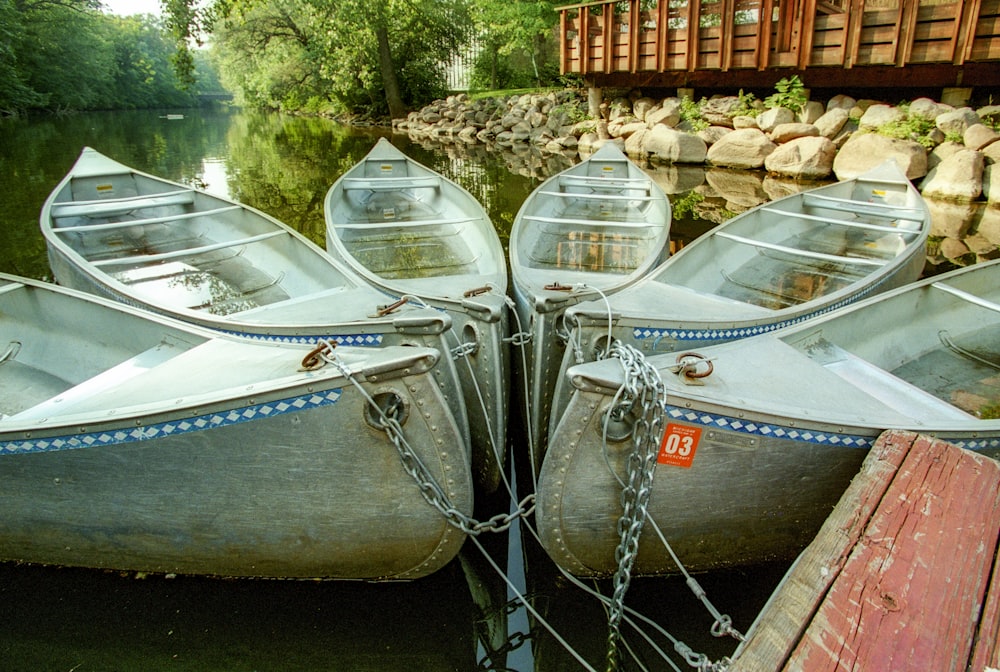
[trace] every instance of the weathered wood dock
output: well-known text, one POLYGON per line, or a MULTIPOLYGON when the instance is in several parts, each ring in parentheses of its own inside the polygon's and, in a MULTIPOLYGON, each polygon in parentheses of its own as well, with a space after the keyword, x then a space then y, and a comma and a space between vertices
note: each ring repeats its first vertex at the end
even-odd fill
POLYGON ((986 87, 1000 85, 1000 0, 668 0, 599 0, 560 7, 561 72, 581 74, 590 86, 668 87, 672 86, 729 87, 747 88, 773 85, 779 78, 796 74, 811 88, 858 87, 986 87))
POLYGON ((863 670, 980 672, 1000 666, 1000 566, 997 553, 1000 534, 1000 463, 925 436, 906 432, 885 432, 815 539, 797 560, 752 627, 745 644, 737 651, 728 672, 863 670))

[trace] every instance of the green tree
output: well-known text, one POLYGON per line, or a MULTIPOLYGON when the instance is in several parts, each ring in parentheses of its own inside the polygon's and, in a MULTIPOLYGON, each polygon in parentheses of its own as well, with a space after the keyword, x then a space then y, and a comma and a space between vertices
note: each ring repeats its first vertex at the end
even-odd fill
MULTIPOLYGON (((495 75, 502 67, 496 56, 511 57, 519 53, 527 54, 535 86, 544 86, 542 66, 554 52, 553 31, 558 22, 558 15, 552 2, 545 0, 506 0, 499 2, 495 0, 474 0, 477 29, 485 46, 483 52, 488 55, 490 69, 495 75)), ((494 75, 492 84, 495 89, 498 84, 494 75)))
MULTIPOLYGON (((340 111, 388 113, 395 118, 404 115, 407 107, 425 102, 443 91, 443 64, 468 38, 471 21, 465 0, 296 0, 216 0, 208 11, 189 17, 193 26, 209 27, 219 52, 224 81, 237 88, 246 104, 293 110, 333 103, 340 111)), ((194 0, 168 0, 169 24, 175 27, 194 0), (178 3, 188 8, 173 14, 178 3)), ((181 39, 189 40, 182 31, 174 30, 181 39)))
POLYGON ((193 96, 180 90, 171 61, 173 41, 155 17, 118 17, 102 13, 96 0, 0 0, 0 111, 8 115, 30 110, 78 110, 188 106, 194 102, 193 96))

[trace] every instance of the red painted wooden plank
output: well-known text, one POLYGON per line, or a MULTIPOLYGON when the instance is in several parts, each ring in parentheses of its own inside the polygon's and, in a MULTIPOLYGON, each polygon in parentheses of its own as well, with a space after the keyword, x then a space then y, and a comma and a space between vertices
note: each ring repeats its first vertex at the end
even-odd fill
POLYGON ((989 667, 996 668, 1000 667, 1000 608, 1000 553, 998 553, 993 569, 993 575, 988 595, 983 607, 973 654, 968 667, 969 672, 979 672, 989 667))
POLYGON ((809 547, 801 554, 755 623, 745 644, 733 659, 729 672, 758 672, 779 670, 783 667, 830 587, 838 577, 850 555, 915 439, 915 435, 903 432, 887 432, 880 437, 867 456, 859 471, 809 547))
POLYGON ((809 626, 786 668, 810 672, 824 670, 906 670, 965 671, 978 625, 978 608, 983 600, 995 558, 1000 521, 1000 464, 927 437, 919 437, 906 457, 864 533, 809 626))

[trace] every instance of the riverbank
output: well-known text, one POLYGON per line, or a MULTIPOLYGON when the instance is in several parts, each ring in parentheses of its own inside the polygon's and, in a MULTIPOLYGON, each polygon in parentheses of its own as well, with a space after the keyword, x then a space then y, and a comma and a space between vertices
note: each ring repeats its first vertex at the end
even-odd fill
POLYGON ((732 96, 713 98, 698 105, 676 98, 656 100, 637 94, 601 102, 601 119, 588 118, 585 95, 569 89, 555 92, 473 100, 462 94, 439 100, 393 123, 393 130, 423 144, 448 148, 448 152, 459 155, 487 151, 503 155, 511 171, 541 178, 568 166, 607 142, 616 142, 633 158, 654 168, 654 178, 669 195, 680 195, 683 203, 674 205, 676 218, 689 210, 699 218, 718 223, 739 212, 829 179, 848 179, 889 158, 895 158, 927 199, 933 218, 928 267, 944 270, 1000 257, 1000 168, 993 168, 1000 159, 1000 106, 962 109, 923 98, 897 106, 839 95, 825 102, 806 101, 799 113, 732 96))
POLYGON ((699 102, 673 97, 654 99, 637 92, 601 102, 599 118, 590 117, 585 95, 569 89, 550 93, 473 100, 462 94, 439 100, 393 123, 394 130, 417 137, 469 144, 482 143, 505 147, 530 144, 545 152, 590 154, 605 142, 617 142, 630 157, 654 163, 709 166, 753 170, 794 179, 850 179, 887 158, 895 158, 926 197, 957 202, 985 202, 1000 206, 1000 171, 992 168, 1000 158, 1000 107, 959 108, 925 98, 897 105, 839 95, 825 102, 803 101, 798 111, 742 96, 721 96, 699 102))

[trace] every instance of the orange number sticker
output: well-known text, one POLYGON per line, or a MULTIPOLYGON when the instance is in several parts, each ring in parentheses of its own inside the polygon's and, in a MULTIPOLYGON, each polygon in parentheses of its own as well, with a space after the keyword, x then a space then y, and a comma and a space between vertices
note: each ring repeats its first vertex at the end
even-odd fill
POLYGON ((701 428, 668 423, 664 433, 657 459, 657 463, 686 468, 691 467, 701 434, 701 428))

